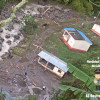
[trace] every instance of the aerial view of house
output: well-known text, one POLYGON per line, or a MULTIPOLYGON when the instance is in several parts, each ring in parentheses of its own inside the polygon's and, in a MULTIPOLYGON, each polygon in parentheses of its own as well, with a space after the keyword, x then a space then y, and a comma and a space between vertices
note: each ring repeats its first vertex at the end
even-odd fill
POLYGON ((41 51, 38 55, 39 56, 38 63, 43 66, 43 67, 56 74, 61 77, 63 77, 64 74, 68 71, 67 64, 67 63, 63 61, 51 53, 50 53, 45 50, 41 51))
POLYGON ((100 36, 100 25, 96 24, 94 24, 93 28, 92 26, 92 31, 96 33, 96 34, 100 36))
POLYGON ((80 31, 75 29, 76 28, 64 28, 63 35, 62 34, 62 38, 64 41, 66 45, 67 43, 67 45, 70 49, 82 51, 87 52, 89 48, 93 43, 86 37, 84 33, 80 31))

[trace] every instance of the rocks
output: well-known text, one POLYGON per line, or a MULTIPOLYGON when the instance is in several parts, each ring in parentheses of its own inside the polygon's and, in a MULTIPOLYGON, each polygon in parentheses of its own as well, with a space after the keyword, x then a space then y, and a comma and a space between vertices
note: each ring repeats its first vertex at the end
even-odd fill
POLYGON ((8 52, 7 52, 1 56, 2 59, 6 59, 8 55, 8 52))
POLYGON ((19 30, 21 28, 20 24, 16 23, 13 25, 13 26, 15 30, 19 30))
POLYGON ((0 44, 0 52, 2 49, 2 44, 0 44))
POLYGON ((9 45, 11 45, 11 40, 8 40, 6 43, 9 45))
POLYGON ((10 34, 6 35, 5 38, 8 38, 6 39, 10 38, 10 34))
POLYGON ((12 10, 12 4, 7 3, 5 7, 4 5, 4 8, 2 10, 0 16, 1 14, 1 16, 0 20, 9 18, 10 15, 12 11, 11 8, 12 10))
POLYGON ((0 33, 4 31, 2 30, 4 29, 0 28, 0 33))
POLYGON ((10 28, 9 32, 10 31, 13 29, 14 29, 13 24, 15 23, 11 22, 9 25, 9 30, 10 28))
POLYGON ((0 38, 0 42, 1 44, 4 40, 1 36, 0 38))
POLYGON ((14 39, 17 40, 21 39, 20 38, 20 36, 18 35, 14 35, 14 39))
POLYGON ((14 18, 13 21, 13 23, 18 23, 19 22, 17 18, 14 18))

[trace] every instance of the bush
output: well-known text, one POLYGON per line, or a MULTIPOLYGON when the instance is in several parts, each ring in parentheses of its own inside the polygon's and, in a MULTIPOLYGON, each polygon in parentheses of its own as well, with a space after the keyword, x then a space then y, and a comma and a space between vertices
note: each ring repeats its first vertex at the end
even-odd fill
POLYGON ((2 9, 7 2, 6 0, 0 0, 0 10, 2 10, 2 9))
POLYGON ((34 20, 34 17, 30 16, 31 15, 27 15, 22 19, 23 20, 19 22, 23 25, 23 27, 24 33, 27 34, 33 34, 35 30, 36 28, 37 30, 38 25, 37 24, 34 20))
POLYGON ((20 2, 22 0, 0 0, 0 11, 1 11, 7 2, 20 2))

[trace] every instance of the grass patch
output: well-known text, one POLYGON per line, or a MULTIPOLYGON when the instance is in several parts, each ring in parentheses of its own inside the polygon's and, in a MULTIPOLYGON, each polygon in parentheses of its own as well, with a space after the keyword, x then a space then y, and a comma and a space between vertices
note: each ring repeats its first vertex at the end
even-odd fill
MULTIPOLYGON (((61 31, 61 30, 57 32, 57 29, 56 32, 55 32, 49 37, 45 40, 45 44, 44 48, 48 51, 51 52, 55 52, 56 57, 57 56, 66 62, 68 62, 72 64, 81 70, 89 75, 89 76, 94 78, 94 70, 97 68, 93 68, 92 69, 91 64, 87 64, 87 60, 97 60, 98 57, 100 57, 100 47, 98 46, 96 41, 97 41, 99 40, 93 41, 94 44, 90 47, 89 51, 85 53, 85 52, 74 51, 69 49, 64 43, 61 38, 62 35, 60 31, 61 31)), ((73 27, 80 30, 86 34, 86 37, 87 35, 90 39, 91 40, 93 39, 91 38, 95 35, 94 34, 91 30, 88 30, 92 27, 91 26, 87 24, 86 23, 85 28, 81 28, 73 25, 74 26, 69 26, 72 27, 73 27), (87 34, 88 33, 90 34, 87 34)), ((68 25, 67 26, 68 28, 68 25)), ((96 38, 97 40, 97 37, 96 38)), ((100 40, 99 41, 100 43, 100 40)))
POLYGON ((13 53, 16 55, 20 56, 24 56, 25 52, 25 49, 18 47, 17 47, 13 49, 13 53))

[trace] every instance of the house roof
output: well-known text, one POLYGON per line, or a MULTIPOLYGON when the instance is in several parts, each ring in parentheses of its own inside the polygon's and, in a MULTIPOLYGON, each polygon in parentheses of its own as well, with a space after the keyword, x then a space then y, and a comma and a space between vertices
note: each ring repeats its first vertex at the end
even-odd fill
POLYGON ((84 40, 90 43, 91 44, 93 44, 86 36, 84 33, 74 28, 65 28, 63 29, 67 30, 72 37, 77 40, 84 40))
POLYGON ((66 72, 68 71, 67 65, 68 64, 57 57, 50 53, 45 50, 42 51, 37 55, 49 62, 57 67, 63 71, 66 72))

